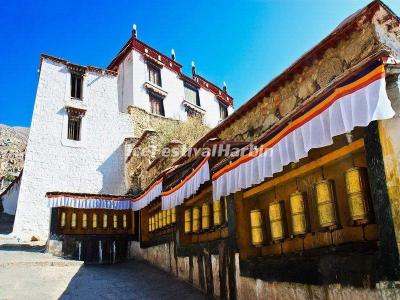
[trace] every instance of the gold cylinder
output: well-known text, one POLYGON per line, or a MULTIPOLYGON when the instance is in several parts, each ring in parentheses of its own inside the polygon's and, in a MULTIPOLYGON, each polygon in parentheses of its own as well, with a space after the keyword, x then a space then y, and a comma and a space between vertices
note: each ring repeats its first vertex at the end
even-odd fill
POLYGON ((283 202, 281 201, 275 201, 269 204, 269 217, 271 233, 271 240, 276 241, 284 239, 285 234, 284 225, 284 213, 283 202))
POLYGON ((305 209, 305 205, 304 194, 298 191, 296 191, 290 195, 290 206, 292 225, 292 231, 293 235, 298 235, 305 234, 307 230, 307 225, 305 209))
POLYGON ((257 247, 258 247, 262 246, 264 242, 263 223, 262 210, 258 209, 254 210, 250 210, 250 214, 251 232, 252 244, 257 247))
POLYGON ((214 226, 218 226, 222 225, 222 216, 221 201, 213 201, 213 216, 214 226))
POLYGON ((176 223, 176 207, 173 207, 171 210, 171 223, 174 224, 176 223))
POLYGON ((159 228, 159 221, 157 212, 154 216, 155 226, 154 230, 158 230, 159 228))
POLYGON ((92 217, 92 226, 94 229, 97 228, 97 215, 95 212, 92 217))
POLYGON ((186 209, 185 212, 185 233, 190 233, 191 231, 191 209, 186 209))
POLYGON ((205 230, 209 229, 210 227, 210 207, 209 203, 203 203, 202 208, 202 229, 205 230))
POLYGON ((169 209, 167 210, 167 214, 166 219, 167 217, 166 221, 167 225, 170 225, 171 223, 171 209, 169 209))
POLYGON ((60 225, 62 228, 65 227, 66 223, 66 214, 65 212, 61 212, 61 216, 60 225))
POLYGON ((162 221, 163 227, 166 227, 167 223, 167 212, 168 211, 164 210, 162 212, 162 221))
POLYGON ((108 216, 107 214, 103 214, 103 229, 106 229, 108 226, 108 216))
POLYGON ((148 220, 148 229, 149 227, 148 231, 151 232, 152 232, 152 220, 151 222, 152 218, 151 216, 148 220))
POLYGON ((162 213, 160 210, 158 213, 158 220, 159 224, 158 229, 162 229, 163 227, 163 218, 162 213))
POLYGON ((199 232, 200 228, 200 208, 198 206, 194 206, 192 212, 192 232, 199 232))
POLYGON ((336 210, 334 196, 333 186, 332 181, 328 180, 323 180, 315 184, 316 196, 316 200, 320 227, 326 228, 329 227, 335 227, 337 224, 336 210))
POLYGON ((76 213, 72 213, 71 220, 71 228, 75 229, 77 225, 76 223, 76 219, 77 217, 76 213))
POLYGON ((113 216, 113 228, 116 229, 118 228, 118 217, 115 213, 113 216))
POLYGON ((87 227, 87 222, 88 224, 87 219, 87 215, 88 214, 84 213, 82 215, 82 229, 86 229, 87 227))
POLYGON ((351 217, 353 221, 363 221, 368 222, 369 210, 367 198, 367 190, 365 176, 365 172, 362 168, 358 167, 354 167, 346 171, 345 175, 346 183, 346 187, 350 212, 351 217))

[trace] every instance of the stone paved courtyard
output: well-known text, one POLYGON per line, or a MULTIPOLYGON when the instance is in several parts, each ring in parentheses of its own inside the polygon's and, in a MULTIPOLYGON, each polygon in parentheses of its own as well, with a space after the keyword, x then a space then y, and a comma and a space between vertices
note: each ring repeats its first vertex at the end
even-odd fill
POLYGON ((178 280, 166 273, 144 262, 138 261, 129 261, 124 263, 112 265, 85 265, 80 262, 65 260, 43 253, 44 245, 36 244, 24 245, 4 235, 0 235, 0 299, 108 299, 205 299, 204 294, 182 281, 178 280))

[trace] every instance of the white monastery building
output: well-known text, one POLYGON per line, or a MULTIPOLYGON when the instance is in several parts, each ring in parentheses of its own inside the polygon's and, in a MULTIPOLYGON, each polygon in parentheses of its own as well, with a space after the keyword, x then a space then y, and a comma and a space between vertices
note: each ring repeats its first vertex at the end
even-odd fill
POLYGON ((13 234, 22 239, 47 239, 49 234, 50 220, 50 209, 47 204, 46 193, 50 191, 110 194, 124 195, 129 187, 125 185, 124 170, 124 139, 135 135, 135 129, 127 111, 128 106, 136 106, 150 113, 180 120, 184 120, 193 113, 202 114, 205 124, 213 128, 223 119, 233 112, 233 99, 227 94, 225 86, 221 89, 196 73, 194 63, 192 63, 192 77, 182 74, 182 67, 175 59, 175 54, 173 50, 171 57, 166 56, 139 40, 134 26, 131 38, 106 69, 88 66, 75 65, 65 60, 46 55, 41 56, 40 73, 23 173, 19 181, 9 192, 2 195, 3 202, 7 204, 8 214, 15 214, 13 234))

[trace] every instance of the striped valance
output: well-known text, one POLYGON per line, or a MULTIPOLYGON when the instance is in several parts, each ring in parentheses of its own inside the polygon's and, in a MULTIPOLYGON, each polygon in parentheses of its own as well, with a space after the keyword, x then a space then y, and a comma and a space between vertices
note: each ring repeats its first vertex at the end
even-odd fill
POLYGON ((381 61, 376 61, 357 74, 333 87, 322 96, 294 116, 290 121, 276 129, 263 139, 258 148, 219 170, 212 176, 213 192, 213 198, 216 202, 222 197, 260 183, 275 173, 282 171, 284 166, 292 162, 296 162, 307 156, 309 149, 325 147, 333 143, 332 137, 349 132, 357 126, 367 126, 371 121, 387 119, 395 116, 386 92, 385 74, 384 67, 381 61))
POLYGON ((49 207, 69 207, 81 209, 103 209, 120 210, 131 209, 135 211, 140 210, 161 195, 162 189, 162 179, 160 179, 155 182, 142 194, 134 198, 130 196, 103 195, 99 194, 80 194, 57 192, 49 193, 47 194, 49 207))
POLYGON ((132 200, 132 210, 136 211, 141 209, 148 205, 148 204, 161 195, 162 191, 162 179, 159 179, 151 185, 149 189, 141 195, 137 197, 132 200))
POLYGON ((65 194, 61 193, 57 195, 47 195, 48 199, 48 206, 53 208, 56 207, 69 207, 81 209, 101 209, 120 210, 124 210, 131 209, 131 201, 129 198, 117 197, 111 197, 99 195, 81 195, 65 194))
POLYGON ((162 209, 164 210, 169 209, 178 205, 182 203, 187 198, 195 194, 199 188, 201 184, 205 183, 205 182, 210 180, 209 156, 206 156, 197 167, 178 184, 169 190, 162 193, 162 209))

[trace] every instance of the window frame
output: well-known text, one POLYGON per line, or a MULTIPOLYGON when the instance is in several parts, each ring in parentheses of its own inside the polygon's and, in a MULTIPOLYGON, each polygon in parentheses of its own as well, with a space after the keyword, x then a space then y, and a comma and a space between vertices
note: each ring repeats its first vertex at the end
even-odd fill
POLYGON ((220 120, 225 120, 229 115, 228 110, 228 106, 223 104, 220 102, 219 101, 219 106, 220 120), (224 112, 224 117, 222 116, 222 112, 224 112), (223 109, 225 110, 222 110, 223 109))
POLYGON ((199 92, 199 88, 197 88, 185 82, 184 83, 184 100, 190 103, 199 107, 201 107, 200 97, 199 92), (196 103, 192 103, 189 99, 186 99, 186 94, 185 90, 188 89, 194 92, 195 92, 196 96, 196 103))
POLYGON ((149 93, 149 97, 150 111, 152 114, 160 115, 161 116, 165 116, 165 110, 164 103, 164 99, 161 97, 152 93, 149 93), (153 103, 157 102, 155 101, 159 101, 159 112, 155 112, 153 108, 154 108, 153 103))
POLYGON ((162 87, 162 83, 161 70, 160 68, 153 64, 148 62, 147 65, 147 79, 150 83, 159 87, 162 87), (153 82, 151 75, 153 73, 158 76, 152 77, 156 79, 153 82))
POLYGON ((71 114, 68 114, 67 133, 67 139, 70 140, 77 141, 81 141, 81 139, 82 133, 81 135, 82 127, 82 117, 78 117, 71 114))
POLYGON ((71 71, 70 74, 70 97, 73 99, 79 100, 83 100, 83 90, 84 74, 79 72, 75 72, 71 71))

